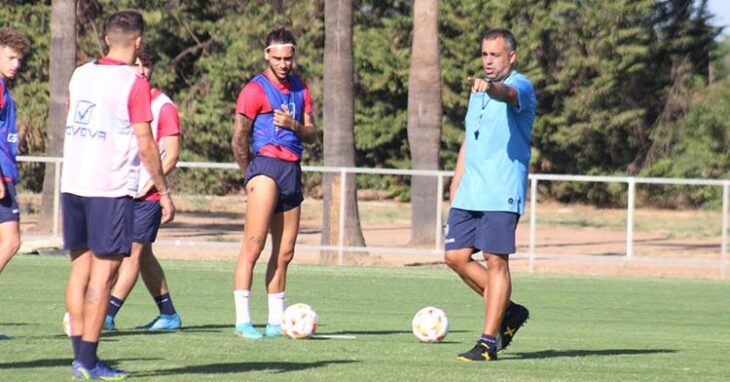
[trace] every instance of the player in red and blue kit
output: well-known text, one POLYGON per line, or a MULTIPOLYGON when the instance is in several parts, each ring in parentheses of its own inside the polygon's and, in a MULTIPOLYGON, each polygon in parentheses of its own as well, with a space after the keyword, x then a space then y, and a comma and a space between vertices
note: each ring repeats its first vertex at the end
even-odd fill
POLYGON ((289 75, 295 60, 296 40, 288 30, 281 28, 269 33, 266 38, 265 58, 269 66, 267 70, 257 75, 243 88, 238 96, 232 142, 233 154, 240 168, 245 174, 244 182, 247 200, 244 236, 234 275, 234 298, 236 310, 236 325, 234 333, 242 338, 259 339, 263 337, 252 325, 249 308, 249 299, 254 266, 264 248, 267 232, 272 231, 272 253, 268 263, 266 278, 269 312, 265 335, 272 337, 281 335, 281 320, 283 314, 287 268, 294 255, 294 249, 300 221, 300 206, 303 200, 300 162, 303 149, 302 142, 312 143, 316 137, 316 127, 312 112, 311 96, 307 87, 298 77, 289 75), (249 160, 249 142, 253 146, 254 158, 249 160))
MULTIPOLYGON (((11 28, 0 28, 0 187, 0 273, 20 247, 19 218, 19 209, 15 185, 18 181, 18 169, 16 161, 16 156, 18 148, 18 137, 16 123, 16 107, 12 96, 7 87, 6 80, 15 78, 21 65, 23 57, 30 51, 30 43, 24 35, 11 28)), ((0 340, 11 338, 0 333, 0 340)))

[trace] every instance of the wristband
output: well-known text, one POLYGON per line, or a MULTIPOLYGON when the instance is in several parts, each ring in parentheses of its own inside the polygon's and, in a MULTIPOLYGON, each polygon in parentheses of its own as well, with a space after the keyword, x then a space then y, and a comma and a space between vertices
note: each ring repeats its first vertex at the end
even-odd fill
POLYGON ((163 191, 159 191, 159 195, 162 196, 169 196, 170 192, 169 189, 167 189, 163 191))

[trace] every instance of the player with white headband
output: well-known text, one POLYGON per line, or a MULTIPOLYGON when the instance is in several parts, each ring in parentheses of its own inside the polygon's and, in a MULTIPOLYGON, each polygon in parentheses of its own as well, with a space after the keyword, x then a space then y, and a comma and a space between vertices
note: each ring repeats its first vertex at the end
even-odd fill
POLYGON ((289 47, 295 50, 295 45, 291 43, 276 43, 278 44, 274 44, 268 45, 265 49, 265 50, 267 53, 273 48, 285 48, 289 47))
POLYGON ((238 96, 232 140, 233 155, 245 175, 244 182, 247 199, 244 235, 234 275, 234 297, 236 312, 235 335, 248 339, 259 339, 264 337, 253 327, 249 309, 249 301, 254 266, 264 248, 267 234, 270 230, 272 238, 272 252, 268 263, 265 282, 268 295, 269 316, 264 335, 270 337, 281 336, 281 324, 283 312, 287 269, 294 255, 294 247, 300 223, 300 206, 303 200, 300 162, 303 150, 302 142, 312 143, 316 137, 316 126, 313 117, 311 95, 306 85, 297 76, 289 75, 295 63, 296 40, 288 30, 281 28, 267 34, 264 56, 269 67, 245 85, 238 96), (250 160, 249 141, 253 147, 254 158, 250 160))

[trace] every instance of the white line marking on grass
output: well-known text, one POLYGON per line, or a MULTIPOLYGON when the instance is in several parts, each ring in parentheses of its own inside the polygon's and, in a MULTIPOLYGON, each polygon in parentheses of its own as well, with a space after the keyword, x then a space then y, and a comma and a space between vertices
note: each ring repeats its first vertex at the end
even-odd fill
POLYGON ((352 340, 356 339, 356 336, 352 335, 316 335, 312 337, 314 338, 333 339, 343 339, 352 340))

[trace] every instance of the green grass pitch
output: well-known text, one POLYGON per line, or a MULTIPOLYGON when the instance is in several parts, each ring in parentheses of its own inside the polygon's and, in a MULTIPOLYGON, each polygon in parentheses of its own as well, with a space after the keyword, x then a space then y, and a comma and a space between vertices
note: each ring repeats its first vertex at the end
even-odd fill
MULTIPOLYGON (((272 339, 249 341, 233 337, 232 262, 163 261, 175 303, 183 319, 184 331, 154 335, 131 329, 152 319, 157 310, 140 282, 116 319, 120 332, 102 336, 99 354, 112 365, 131 371, 130 381, 597 381, 730 381, 730 284, 711 281, 644 279, 515 274, 513 298, 531 308, 531 318, 497 363, 460 363, 454 357, 472 346, 480 331, 483 317, 481 300, 447 269, 398 269, 304 266, 291 266, 287 294, 287 303, 304 302, 314 306, 320 318, 319 335, 353 335, 356 339, 326 338, 308 340, 272 339), (410 320, 419 307, 436 304, 447 312, 452 330, 442 344, 421 344, 410 332, 410 320)), ((0 342, 0 382, 70 380, 71 344, 62 331, 63 299, 69 263, 67 258, 18 255, 0 276, 0 330, 15 338, 0 342)), ((251 313, 260 330, 266 319, 266 302, 263 285, 263 264, 259 265, 254 282, 251 313)))

